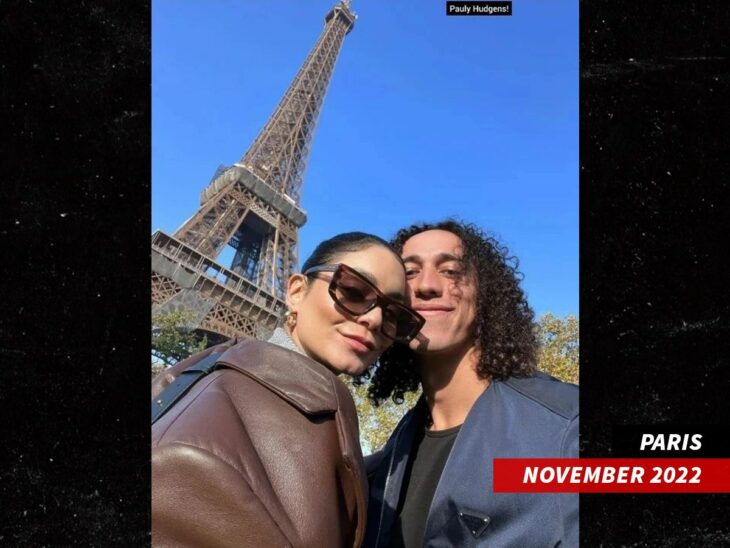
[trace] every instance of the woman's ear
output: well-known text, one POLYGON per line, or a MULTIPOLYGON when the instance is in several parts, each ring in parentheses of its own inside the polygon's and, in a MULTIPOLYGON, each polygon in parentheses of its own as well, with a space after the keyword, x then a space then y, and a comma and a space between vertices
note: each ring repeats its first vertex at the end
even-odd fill
POLYGON ((288 279, 287 286, 287 291, 286 300, 287 308, 292 311, 295 312, 306 294, 308 286, 306 276, 299 274, 294 274, 288 279))

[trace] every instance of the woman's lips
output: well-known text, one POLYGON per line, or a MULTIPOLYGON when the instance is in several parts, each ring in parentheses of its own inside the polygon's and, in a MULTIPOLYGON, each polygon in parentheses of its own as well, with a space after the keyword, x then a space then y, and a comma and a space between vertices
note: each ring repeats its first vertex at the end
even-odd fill
POLYGON ((371 351, 372 349, 363 339, 349 335, 341 334, 348 345, 357 353, 363 354, 371 351))

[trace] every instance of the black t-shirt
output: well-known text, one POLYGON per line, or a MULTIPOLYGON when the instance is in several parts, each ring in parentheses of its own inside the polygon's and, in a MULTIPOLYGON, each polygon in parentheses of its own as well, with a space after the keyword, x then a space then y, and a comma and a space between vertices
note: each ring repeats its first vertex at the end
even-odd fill
POLYGON ((461 426, 457 426, 446 430, 436 431, 421 430, 414 440, 406 471, 398 509, 398 514, 390 544, 391 548, 421 548, 428 514, 437 485, 451 449, 461 426))

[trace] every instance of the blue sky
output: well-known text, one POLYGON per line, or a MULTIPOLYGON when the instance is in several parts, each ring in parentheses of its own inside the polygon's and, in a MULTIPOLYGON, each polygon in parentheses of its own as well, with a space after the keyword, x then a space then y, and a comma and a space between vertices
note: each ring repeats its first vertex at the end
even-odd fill
MULTIPOLYGON (((363 230, 388 238, 401 226, 453 216, 477 223, 498 237, 519 260, 528 299, 537 313, 578 314, 578 1, 514 0, 512 17, 446 17, 444 0, 352 1, 358 19, 354 29, 345 39, 316 130, 300 203, 309 216, 300 233, 299 257, 302 263, 319 241, 343 231, 363 230)), ((172 233, 199 208, 199 195, 219 165, 238 162, 275 107, 322 30, 325 16, 335 0, 210 0, 155 0, 152 4, 152 228, 172 233)))

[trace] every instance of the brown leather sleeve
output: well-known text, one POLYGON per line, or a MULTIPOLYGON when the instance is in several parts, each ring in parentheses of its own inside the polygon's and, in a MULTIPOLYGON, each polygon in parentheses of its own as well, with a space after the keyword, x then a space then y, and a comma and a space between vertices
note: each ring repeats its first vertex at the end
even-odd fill
POLYGON ((187 444, 173 444, 152 450, 152 546, 266 547, 287 547, 292 546, 238 471, 208 451, 187 444))

